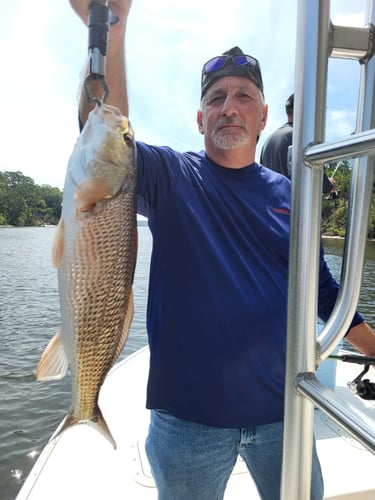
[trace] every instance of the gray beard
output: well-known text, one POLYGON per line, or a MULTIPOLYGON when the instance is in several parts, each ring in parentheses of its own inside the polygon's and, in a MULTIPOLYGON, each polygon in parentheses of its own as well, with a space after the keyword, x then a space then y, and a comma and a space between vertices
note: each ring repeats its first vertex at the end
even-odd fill
POLYGON ((234 136, 230 135, 221 134, 214 131, 211 135, 211 139, 215 146, 219 149, 229 150, 230 149, 236 149, 245 146, 248 141, 248 134, 244 131, 239 135, 234 136))

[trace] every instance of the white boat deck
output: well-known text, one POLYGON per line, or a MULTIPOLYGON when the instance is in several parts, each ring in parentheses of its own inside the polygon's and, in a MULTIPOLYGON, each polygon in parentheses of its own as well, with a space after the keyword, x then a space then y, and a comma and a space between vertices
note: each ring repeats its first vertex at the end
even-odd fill
MULTIPOLYGON (((25 482, 16 500, 70 500, 74 499, 89 500, 157 499, 157 494, 144 450, 144 440, 147 432, 149 412, 144 410, 146 385, 148 369, 148 348, 143 348, 115 366, 107 378, 101 392, 100 405, 117 444, 117 451, 101 435, 87 425, 73 427, 48 443, 25 482)), ((375 456, 364 449, 321 412, 315 410, 315 430, 319 455, 324 475, 326 499, 335 499, 375 500, 375 456)), ((250 476, 244 464, 239 460, 228 484, 224 500, 255 499, 259 498, 250 476)), ((365 401, 351 394, 345 384, 359 373, 361 367, 339 363, 337 373, 338 393, 374 418, 375 428, 375 402, 365 401)))

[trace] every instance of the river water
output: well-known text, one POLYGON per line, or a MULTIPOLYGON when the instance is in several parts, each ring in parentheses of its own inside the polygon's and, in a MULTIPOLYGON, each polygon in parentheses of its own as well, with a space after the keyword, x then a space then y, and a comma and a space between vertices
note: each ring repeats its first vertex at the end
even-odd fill
MULTIPOLYGON (((51 249, 55 228, 0 228, 0 387, 0 500, 13 500, 41 450, 65 415, 70 404, 70 376, 60 381, 41 383, 35 382, 35 368, 46 344, 56 332, 59 322, 57 275, 51 264, 51 249)), ((139 250, 134 285, 135 314, 129 338, 121 359, 146 344, 145 323, 149 258, 151 249, 151 237, 147 226, 139 226, 139 250)), ((359 308, 371 325, 375 327, 375 242, 369 242, 367 246, 364 276, 359 308)), ((338 239, 324 239, 328 263, 335 277, 340 277, 343 242, 338 239)))
MULTIPOLYGON (((0 228, 0 411, 0 500, 13 500, 41 450, 70 407, 70 376, 66 377, 60 381, 43 383, 35 381, 35 368, 47 343, 56 332, 59 324, 59 313, 57 283, 57 274, 51 263, 51 251, 55 228, 0 228)), ((145 321, 147 294, 148 270, 151 247, 151 236, 147 226, 138 227, 139 239, 139 246, 134 288, 135 314, 128 340, 121 358, 125 357, 146 344, 145 321)))

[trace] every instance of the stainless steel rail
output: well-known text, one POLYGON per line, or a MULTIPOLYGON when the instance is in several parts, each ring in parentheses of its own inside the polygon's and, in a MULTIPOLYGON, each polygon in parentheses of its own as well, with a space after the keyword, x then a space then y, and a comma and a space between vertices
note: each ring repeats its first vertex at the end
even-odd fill
POLYGON ((375 71, 373 30, 375 10, 375 0, 368 0, 367 27, 361 29, 331 26, 329 0, 298 0, 297 45, 295 76, 295 101, 292 167, 292 202, 288 304, 287 350, 284 426, 284 454, 281 491, 281 500, 308 500, 310 496, 314 403, 343 426, 374 453, 375 425, 359 412, 349 416, 351 409, 341 403, 333 393, 320 384, 314 377, 317 364, 329 355, 346 333, 358 303, 372 190, 374 170, 374 157, 361 157, 366 154, 374 154, 375 124, 375 71), (316 329, 321 211, 321 193, 324 162, 343 157, 354 157, 346 240, 344 251, 340 291, 335 307, 317 342, 316 329), (356 132, 353 136, 337 143, 323 144, 325 136, 325 118, 328 60, 329 56, 357 59, 361 62, 361 77, 356 132))
POLYGON ((366 155, 375 155, 375 129, 356 133, 343 140, 330 143, 324 143, 311 146, 305 151, 304 158, 305 163, 312 166, 314 164, 318 165, 328 163, 335 160, 347 158, 357 158, 366 155))
POLYGON ((347 401, 335 395, 333 391, 325 386, 316 378, 314 374, 302 374, 298 380, 298 392, 308 398, 315 406, 323 411, 344 429, 350 433, 353 437, 365 447, 375 453, 375 437, 374 428, 374 421, 369 417, 347 401))

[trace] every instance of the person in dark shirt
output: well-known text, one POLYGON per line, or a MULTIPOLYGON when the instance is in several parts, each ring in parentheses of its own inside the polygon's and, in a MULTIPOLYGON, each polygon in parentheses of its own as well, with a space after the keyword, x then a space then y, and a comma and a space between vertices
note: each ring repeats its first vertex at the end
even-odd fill
MULTIPOLYGON (((259 62, 236 46, 224 53, 211 58, 203 65, 200 82, 201 98, 197 115, 197 128, 204 138, 204 152, 182 152, 137 141, 137 172, 138 212, 147 217, 153 240, 147 310, 147 331, 150 350, 150 362, 146 404, 152 414, 145 448, 160 500, 221 500, 239 454, 250 471, 262 500, 279 499, 282 456, 290 213, 290 180, 257 163, 255 157, 257 140, 266 123, 267 108, 259 62)), ((131 0, 108 0, 108 6, 120 20, 110 28, 107 58, 107 74, 110 91, 107 102, 128 115, 124 42, 131 0)), ((323 320, 327 319, 335 304, 339 288, 328 269, 322 253, 320 258, 318 311, 323 320)), ((375 333, 359 314, 355 313, 346 339, 368 355, 375 355, 375 333)), ((311 500, 322 500, 323 483, 318 456, 313 446, 311 500)), ((70 0, 75 10, 86 24, 91 0, 70 0)), ((86 121, 90 106, 83 92, 79 112, 82 123, 86 121)), ((156 58, 152 50, 146 57, 156 58)))
MULTIPOLYGON (((261 152, 260 163, 270 169, 280 173, 289 178, 291 178, 290 163, 288 156, 288 148, 292 145, 293 135, 294 96, 292 93, 288 98, 285 104, 285 110, 287 117, 287 122, 277 129, 266 139, 261 152)), ((335 183, 333 179, 329 179, 325 173, 323 175, 323 193, 325 194, 335 190, 335 183)))

